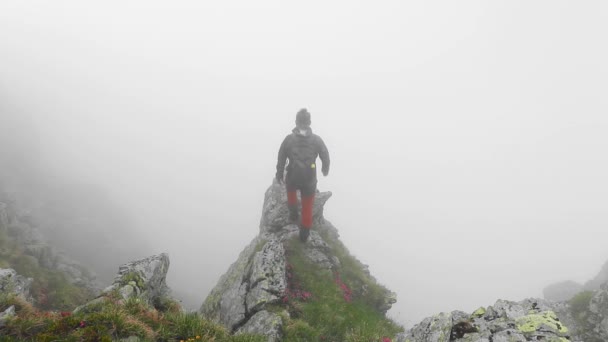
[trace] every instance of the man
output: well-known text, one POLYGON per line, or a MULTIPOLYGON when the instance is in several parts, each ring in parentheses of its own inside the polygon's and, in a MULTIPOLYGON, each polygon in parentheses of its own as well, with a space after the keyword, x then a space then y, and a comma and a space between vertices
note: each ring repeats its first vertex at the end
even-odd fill
POLYGON ((290 217, 293 222, 297 222, 298 216, 297 190, 301 191, 302 210, 300 228, 300 238, 304 243, 309 235, 312 224, 314 196, 315 198, 317 180, 316 173, 316 159, 318 155, 322 162, 322 172, 324 176, 328 175, 330 163, 329 153, 322 139, 313 133, 310 127, 311 121, 310 113, 305 109, 301 109, 296 116, 296 126, 290 135, 286 136, 279 150, 276 177, 279 183, 283 183, 283 179, 286 161, 288 159, 287 172, 285 179, 290 217))

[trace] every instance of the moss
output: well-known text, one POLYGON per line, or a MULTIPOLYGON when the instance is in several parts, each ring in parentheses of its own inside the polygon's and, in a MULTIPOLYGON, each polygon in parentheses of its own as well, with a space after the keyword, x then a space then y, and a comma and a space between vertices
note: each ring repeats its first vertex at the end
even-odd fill
POLYGON ((486 314, 486 309, 483 307, 481 307, 479 308, 473 312, 471 316, 475 318, 483 317, 482 316, 486 314))
POLYGON ((145 283, 142 277, 138 272, 134 272, 132 271, 122 275, 119 281, 120 286, 133 285, 138 287, 141 291, 145 291, 145 283))
POLYGON ((553 311, 546 311, 536 314, 530 314, 517 319, 517 326, 518 330, 525 334, 528 333, 532 333, 537 331, 544 326, 560 334, 566 334, 568 330, 565 325, 560 322, 556 315, 553 311))

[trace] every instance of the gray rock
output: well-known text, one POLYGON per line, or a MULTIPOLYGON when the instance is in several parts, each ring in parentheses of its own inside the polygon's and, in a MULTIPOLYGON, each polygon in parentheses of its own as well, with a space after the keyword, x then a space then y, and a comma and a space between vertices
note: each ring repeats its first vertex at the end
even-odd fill
POLYGON ((93 309, 98 305, 107 299, 105 297, 115 290, 124 301, 130 298, 137 298, 154 306, 160 303, 161 300, 169 295, 170 291, 165 281, 170 263, 168 255, 164 253, 152 256, 131 262, 120 266, 118 273, 114 280, 113 284, 105 288, 97 298, 75 309, 74 312, 86 312, 93 309))
POLYGON ((32 278, 27 278, 17 274, 15 270, 11 269, 0 269, 0 293, 11 293, 19 296, 31 302, 30 286, 33 280, 32 278))
POLYGON ((128 284, 122 287, 118 290, 121 297, 125 300, 126 300, 137 295, 137 293, 135 289, 135 286, 130 285, 132 284, 128 284))
POLYGON ((286 264, 285 251, 283 245, 279 239, 272 239, 265 244, 261 251, 257 252, 254 256, 251 268, 251 274, 249 277, 249 290, 246 299, 247 312, 256 312, 258 308, 266 304, 279 301, 285 291, 287 284, 285 276, 286 270, 286 264))
POLYGON ((247 289, 246 279, 250 271, 252 260, 255 253, 265 245, 266 240, 258 236, 241 252, 236 262, 233 263, 228 270, 219 280, 217 284, 211 291, 201 306, 200 313, 207 318, 215 322, 220 322, 230 329, 234 328, 232 322, 238 322, 242 320, 246 311, 245 304, 245 300, 247 289), (231 318, 227 316, 236 316, 239 318, 231 318))
POLYGON ((274 342, 281 341, 281 334, 283 323, 282 319, 279 315, 263 310, 258 312, 249 319, 246 324, 237 330, 236 335, 246 333, 262 335, 266 336, 268 342, 274 342))
POLYGON ((518 331, 514 329, 506 329, 501 331, 500 331, 493 335, 493 341, 496 342, 523 342, 527 341, 526 337, 521 333, 518 331))
POLYGON ((540 299, 528 299, 518 302, 499 300, 494 305, 487 308, 481 308, 470 314, 458 311, 448 314, 442 313, 436 316, 427 318, 409 330, 399 335, 396 340, 400 342, 432 342, 445 341, 496 342, 527 341, 538 340, 562 342, 569 341, 570 332, 552 309, 553 303, 540 299))
POLYGON ((219 318, 219 322, 231 330, 240 325, 246 320, 247 308, 246 309, 245 299, 247 295, 247 283, 233 283, 231 288, 230 288, 221 295, 219 318))
POLYGON ((565 282, 556 283, 548 286, 543 289, 543 295, 544 299, 552 301, 566 301, 570 299, 583 290, 583 286, 580 284, 573 281, 563 281, 565 282))
POLYGON ((169 256, 165 253, 161 254, 152 256, 131 262, 120 266, 117 276, 115 277, 114 284, 122 292, 122 288, 127 288, 123 291, 126 293, 131 293, 127 287, 131 286, 138 296, 152 304, 155 304, 162 297, 168 294, 169 289, 166 283, 166 277, 170 263, 169 256))
POLYGON ((5 312, 0 313, 0 328, 5 326, 7 321, 11 318, 15 316, 15 308, 12 304, 11 306, 4 311, 5 312))

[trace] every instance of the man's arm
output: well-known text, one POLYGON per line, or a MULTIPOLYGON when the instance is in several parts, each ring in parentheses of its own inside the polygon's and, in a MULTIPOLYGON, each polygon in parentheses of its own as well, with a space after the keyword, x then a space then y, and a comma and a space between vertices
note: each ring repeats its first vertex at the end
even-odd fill
POLYGON ((319 156, 322 162, 322 172, 324 176, 327 176, 329 172, 330 166, 330 159, 328 150, 325 144, 322 139, 318 136, 318 150, 319 156))
POLYGON ((289 136, 287 136, 282 143, 280 147, 278 155, 278 159, 276 169, 277 169, 276 174, 276 178, 281 184, 283 181, 284 171, 287 158, 287 148, 288 140, 289 136))

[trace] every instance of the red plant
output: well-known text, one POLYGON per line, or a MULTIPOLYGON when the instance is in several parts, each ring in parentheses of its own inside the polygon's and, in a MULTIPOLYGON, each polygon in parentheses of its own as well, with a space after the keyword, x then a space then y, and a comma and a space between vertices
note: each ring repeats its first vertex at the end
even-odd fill
POLYGON ((290 299, 294 299, 298 300, 305 301, 312 299, 312 295, 310 292, 303 290, 301 284, 295 280, 293 272, 293 268, 291 264, 287 263, 286 265, 286 269, 287 287, 284 294, 282 298, 282 303, 288 303, 290 299))
POLYGON ((388 337, 383 337, 382 340, 382 342, 392 342, 392 340, 388 337))
POLYGON ((336 283, 342 291, 344 300, 347 302, 351 302, 352 300, 352 291, 341 279, 338 273, 336 271, 335 276, 335 281, 336 283))

